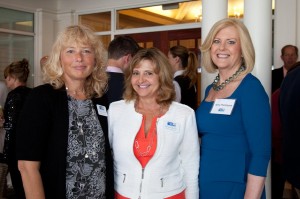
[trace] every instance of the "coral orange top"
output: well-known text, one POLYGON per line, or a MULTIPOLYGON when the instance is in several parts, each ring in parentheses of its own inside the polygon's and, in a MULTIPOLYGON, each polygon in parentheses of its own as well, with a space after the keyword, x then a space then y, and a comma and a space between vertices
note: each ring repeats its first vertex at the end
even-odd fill
MULTIPOLYGON (((145 168, 147 164, 154 155, 155 151, 156 151, 157 143, 156 122, 159 116, 153 117, 150 129, 146 138, 145 133, 145 129, 144 129, 146 117, 144 115, 142 122, 141 127, 137 134, 135 139, 134 142, 133 150, 136 157, 139 161, 143 168, 145 168)), ((173 196, 165 198, 168 199, 185 199, 185 194, 183 190, 182 192, 173 196)), ((121 195, 116 192, 115 197, 117 199, 130 199, 121 195)))
POLYGON ((157 144, 157 143, 156 122, 158 117, 153 117, 150 129, 146 138, 145 133, 145 123, 146 117, 143 117, 142 123, 140 129, 137 134, 134 143, 133 150, 136 157, 138 159, 142 166, 144 168, 152 157, 153 157, 156 150, 157 144))

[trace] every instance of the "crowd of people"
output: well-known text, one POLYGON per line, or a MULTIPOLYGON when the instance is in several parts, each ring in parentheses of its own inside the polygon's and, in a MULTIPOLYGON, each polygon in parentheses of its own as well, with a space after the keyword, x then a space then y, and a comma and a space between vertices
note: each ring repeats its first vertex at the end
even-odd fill
MULTIPOLYGON (((277 92, 271 107, 268 96, 260 81, 251 73, 255 64, 255 52, 250 35, 245 25, 239 20, 226 18, 215 23, 210 30, 201 47, 201 65, 210 73, 218 73, 212 83, 207 87, 201 105, 197 104, 197 72, 198 62, 196 54, 182 45, 172 46, 166 54, 156 48, 141 48, 135 40, 129 36, 118 36, 110 42, 107 51, 99 39, 90 28, 80 25, 69 26, 59 33, 50 53, 41 59, 41 68, 44 84, 31 89, 26 86, 29 70, 28 60, 24 59, 12 63, 5 68, 4 75, 5 82, 9 90, 3 109, 3 129, 6 131, 2 161, 8 167, 16 197, 20 199, 50 198, 129 199, 133 198, 156 199, 215 199, 266 198, 265 189, 265 180, 272 153, 272 176, 280 176, 271 183, 282 188, 286 180, 293 184, 297 192, 300 187, 300 167, 296 144, 299 140, 297 120, 298 116, 299 86, 299 68, 295 64, 298 58, 298 48, 289 44, 282 49, 283 68, 273 72, 273 83, 272 90, 277 92), (281 154, 279 164, 274 163, 274 151, 281 154), (275 127, 278 136, 276 142, 278 147, 274 150, 274 135, 275 127)), ((272 198, 282 198, 282 190, 272 190, 272 198)))

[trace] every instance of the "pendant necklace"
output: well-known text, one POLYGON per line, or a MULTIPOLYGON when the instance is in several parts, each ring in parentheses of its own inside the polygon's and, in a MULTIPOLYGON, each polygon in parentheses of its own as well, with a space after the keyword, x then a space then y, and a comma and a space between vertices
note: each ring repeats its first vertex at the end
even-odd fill
POLYGON ((235 79, 244 71, 245 71, 246 67, 245 66, 241 66, 233 75, 220 84, 218 86, 219 80, 220 82, 220 78, 219 74, 217 75, 212 84, 212 86, 215 91, 219 91, 223 89, 224 87, 235 79))
MULTIPOLYGON (((151 125, 147 135, 148 139, 148 143, 145 149, 145 151, 141 151, 140 145, 140 141, 138 137, 136 137, 134 143, 134 147, 135 147, 137 152, 139 155, 140 156, 144 157, 148 155, 153 146, 154 140, 156 137, 156 127, 157 119, 161 116, 163 109, 161 105, 160 104, 158 113, 157 113, 152 116, 152 120, 151 125), (155 119, 155 124, 152 123, 154 123, 153 119, 154 121, 155 119)), ((139 109, 137 103, 138 103, 136 100, 135 104, 135 108, 137 112, 141 113, 141 111, 139 109)), ((146 116, 147 115, 143 115, 143 120, 142 124, 145 125, 146 116)), ((143 126, 145 132, 145 126, 144 127, 143 126)))
POLYGON ((85 94, 85 93, 84 89, 80 90, 75 90, 71 91, 66 85, 65 89, 66 88, 67 93, 71 94, 75 96, 76 96, 80 93, 85 94))
MULTIPOLYGON (((153 120, 155 119, 157 122, 157 117, 156 117, 152 118, 151 126, 148 132, 148 136, 147 134, 148 140, 149 140, 147 145, 145 151, 141 151, 140 145, 139 143, 141 140, 136 136, 134 143, 134 147, 135 147, 139 155, 143 157, 147 156, 152 148, 154 141, 154 140, 156 136, 156 124, 152 125, 153 124, 153 120)), ((145 122, 145 117, 143 119, 145 122)))

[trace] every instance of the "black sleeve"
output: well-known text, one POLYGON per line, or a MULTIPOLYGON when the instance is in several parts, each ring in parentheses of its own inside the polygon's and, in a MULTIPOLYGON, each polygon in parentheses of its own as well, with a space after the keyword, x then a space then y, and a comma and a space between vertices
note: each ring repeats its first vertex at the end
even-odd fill
POLYGON ((17 159, 21 160, 25 160, 40 161, 43 157, 44 148, 46 144, 46 138, 47 132, 49 132, 51 128, 49 124, 51 120, 51 114, 50 107, 46 100, 47 96, 46 97, 40 88, 35 89, 29 94, 27 99, 20 114, 20 118, 18 122, 17 129, 17 159))

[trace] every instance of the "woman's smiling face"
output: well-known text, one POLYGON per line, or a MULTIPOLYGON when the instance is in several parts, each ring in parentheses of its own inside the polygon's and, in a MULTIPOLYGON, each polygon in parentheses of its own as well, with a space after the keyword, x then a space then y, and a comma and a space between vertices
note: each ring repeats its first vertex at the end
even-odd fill
POLYGON ((232 26, 230 26, 220 30, 216 35, 213 41, 210 52, 212 60, 216 66, 220 69, 226 69, 224 68, 233 69, 238 69, 240 66, 242 61, 241 57, 242 57, 241 45, 239 36, 238 32, 236 28, 232 26))
POLYGON ((159 78, 158 74, 155 73, 155 65, 149 60, 142 60, 133 70, 131 79, 131 83, 133 88, 136 92, 138 94, 139 98, 155 98, 157 97, 157 93, 159 89, 160 84, 159 83, 159 78))

